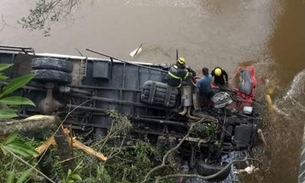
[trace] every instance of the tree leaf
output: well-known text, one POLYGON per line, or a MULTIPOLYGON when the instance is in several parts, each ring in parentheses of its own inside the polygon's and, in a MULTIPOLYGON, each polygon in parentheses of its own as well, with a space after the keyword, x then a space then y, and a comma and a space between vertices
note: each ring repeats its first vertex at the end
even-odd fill
POLYGON ((9 151, 11 151, 22 156, 26 157, 36 155, 38 154, 34 149, 29 146, 26 145, 22 143, 17 142, 13 142, 9 144, 8 144, 2 147, 9 151))
POLYGON ((33 170, 32 168, 30 169, 29 169, 22 174, 16 183, 24 183, 31 174, 33 170))
POLYGON ((10 151, 16 154, 20 155, 24 157, 26 157, 31 156, 29 154, 18 148, 10 146, 12 145, 10 144, 7 145, 2 147, 6 150, 9 151, 10 151))
POLYGON ((0 66, 0 71, 2 71, 12 66, 14 64, 7 64, 1 63, 0 66))
POLYGON ((23 97, 17 96, 10 96, 12 97, 7 97, 0 99, 0 103, 1 103, 9 105, 30 105, 35 106, 35 104, 29 99, 23 97))
POLYGON ((14 176, 14 171, 8 171, 8 177, 6 181, 6 183, 14 183, 14 179, 15 175, 14 176))
POLYGON ((39 155, 38 154, 38 152, 33 148, 29 146, 19 142, 13 142, 7 145, 8 146, 9 146, 15 149, 21 150, 22 151, 27 154, 27 156, 39 155))
POLYGON ((10 143, 15 140, 18 134, 16 130, 15 132, 11 133, 7 139, 5 140, 4 145, 6 145, 10 143))
POLYGON ((10 77, 8 77, 2 73, 0 73, 0 81, 3 81, 8 79, 10 77))
POLYGON ((8 119, 13 118, 19 116, 16 114, 16 110, 8 109, 3 109, 5 110, 0 110, 0 119, 8 119))
POLYGON ((3 145, 4 144, 0 144, 0 148, 4 156, 6 156, 8 152, 7 151, 3 145))
POLYGON ((2 94, 1 93, 0 98, 2 98, 2 97, 7 95, 24 86, 35 76, 33 74, 29 74, 27 75, 26 75, 13 79, 8 85, 4 87, 2 94))
POLYGON ((78 174, 72 174, 71 177, 72 178, 75 180, 83 181, 82 180, 82 179, 80 175, 78 174))
POLYGON ((73 170, 69 169, 67 174, 67 178, 68 177, 71 175, 72 171, 73 170))

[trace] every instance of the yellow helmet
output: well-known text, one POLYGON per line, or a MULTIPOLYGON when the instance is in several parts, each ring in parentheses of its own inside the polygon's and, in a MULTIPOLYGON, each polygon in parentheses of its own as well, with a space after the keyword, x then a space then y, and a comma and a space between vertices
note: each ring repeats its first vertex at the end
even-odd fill
POLYGON ((181 57, 179 58, 178 58, 177 62, 181 64, 181 65, 185 65, 186 61, 185 58, 181 57))
POLYGON ((214 72, 216 76, 220 76, 222 74, 222 70, 220 68, 216 68, 214 72))

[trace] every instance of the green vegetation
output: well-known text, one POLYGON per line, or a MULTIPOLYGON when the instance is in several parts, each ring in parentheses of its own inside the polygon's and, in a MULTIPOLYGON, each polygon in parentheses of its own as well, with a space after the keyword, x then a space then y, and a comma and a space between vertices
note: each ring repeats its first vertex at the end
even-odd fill
POLYGON ((23 140, 17 138, 17 132, 14 132, 6 139, 0 142, 0 147, 1 151, 0 156, 0 165, 1 169, 0 174, 0 182, 13 183, 22 183, 26 181, 31 174, 33 170, 33 167, 27 162, 31 162, 33 158, 32 159, 33 155, 37 154, 37 152, 32 148, 30 144, 33 141, 21 141, 23 140))
MULTIPOLYGON (((0 142, 1 153, 0 154, 0 182, 25 182, 29 181, 38 183, 47 178, 52 183, 51 175, 46 175, 41 172, 39 164, 44 164, 43 156, 51 159, 53 166, 51 169, 53 169, 59 180, 64 183, 84 182, 91 183, 95 182, 118 183, 134 183, 143 181, 148 173, 155 167, 159 165, 160 161, 155 160, 156 149, 147 139, 141 140, 132 138, 129 133, 131 125, 128 116, 118 114, 114 111, 108 111, 113 120, 113 124, 109 131, 108 135, 104 138, 97 140, 90 146, 96 150, 98 149, 101 152, 108 158, 106 162, 99 161, 93 156, 87 154, 80 150, 74 150, 73 154, 77 165, 73 170, 63 171, 62 162, 59 157, 60 152, 56 149, 52 148, 46 153, 36 158, 33 156, 37 154, 34 149, 43 143, 36 139, 29 139, 28 137, 20 136, 15 132, 0 142)), ((167 158, 165 166, 156 171, 151 173, 148 183, 153 181, 156 175, 160 176, 174 173, 179 171, 176 167, 173 159, 167 158)), ((165 179, 158 182, 165 183, 174 182, 173 179, 165 179)), ((163 152, 166 153, 169 149, 163 152)))
MULTIPOLYGON (((56 157, 59 152, 54 149, 53 148, 49 157, 55 157, 52 160, 54 165, 54 168, 57 172, 61 181, 65 183, 82 182, 107 182, 118 183, 122 182, 126 183, 141 182, 149 171, 159 163, 151 160, 155 150, 148 142, 138 140, 134 147, 127 149, 129 148, 110 146, 111 143, 104 146, 105 154, 107 156, 112 154, 111 158, 105 162, 98 162, 95 157, 90 156, 79 150, 73 152, 78 163, 77 167, 73 170, 69 170, 68 172, 63 172, 61 169, 61 161, 56 157), (121 150, 117 151, 119 147, 121 150)), ((1 162, 1 169, 0 174, 2 178, 1 182, 24 182, 29 179, 33 182, 40 182, 43 177, 38 173, 39 169, 37 166, 38 161, 32 156, 36 153, 33 146, 42 142, 36 141, 31 141, 30 139, 23 137, 16 138, 17 133, 13 133, 6 141, 1 142, 0 147, 3 153, 0 154, 1 162)), ((164 168, 164 174, 169 173, 173 173, 177 170, 169 165, 169 167, 164 168)), ((169 180, 159 181, 162 182, 174 182, 169 180)), ((157 175, 161 175, 159 171, 157 175)))
MULTIPOLYGON (((0 119, 5 119, 17 117, 16 111, 16 107, 18 107, 21 105, 30 105, 35 106, 35 104, 30 100, 26 98, 18 96, 9 96, 9 95, 27 84, 34 76, 33 74, 30 74, 19 77, 12 80, 8 83, 4 83, 8 78, 4 73, 0 73, 0 81, 2 82, 0 92, 0 119)), ((12 66, 12 64, 0 64, 0 72, 2 72, 12 66)))

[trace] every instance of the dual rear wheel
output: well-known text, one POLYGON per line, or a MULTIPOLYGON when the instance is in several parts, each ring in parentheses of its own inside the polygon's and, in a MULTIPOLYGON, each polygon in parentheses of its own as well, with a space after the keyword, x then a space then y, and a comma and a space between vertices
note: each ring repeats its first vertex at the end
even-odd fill
POLYGON ((72 76, 73 66, 72 62, 60 59, 52 58, 45 58, 41 57, 43 58, 36 58, 32 60, 32 73, 36 76, 32 79, 35 81, 45 83, 50 82, 54 82, 60 85, 66 85, 71 83, 72 81, 72 76))

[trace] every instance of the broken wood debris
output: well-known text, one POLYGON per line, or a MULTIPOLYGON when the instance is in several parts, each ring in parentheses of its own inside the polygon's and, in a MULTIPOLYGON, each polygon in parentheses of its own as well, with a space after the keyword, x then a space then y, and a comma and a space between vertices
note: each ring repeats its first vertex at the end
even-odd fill
MULTIPOLYGON (((90 147, 89 147, 85 145, 79 141, 74 137, 73 138, 69 137, 70 132, 69 131, 67 128, 64 128, 64 132, 67 137, 70 145, 71 143, 73 147, 83 151, 88 154, 91 155, 95 156, 98 159, 102 161, 106 161, 107 159, 107 157, 103 154, 99 152, 96 151, 90 147)), ((52 136, 48 138, 43 144, 36 148, 36 150, 38 153, 37 157, 38 156, 40 155, 45 151, 52 145, 56 145, 56 142, 54 136, 52 136)))

